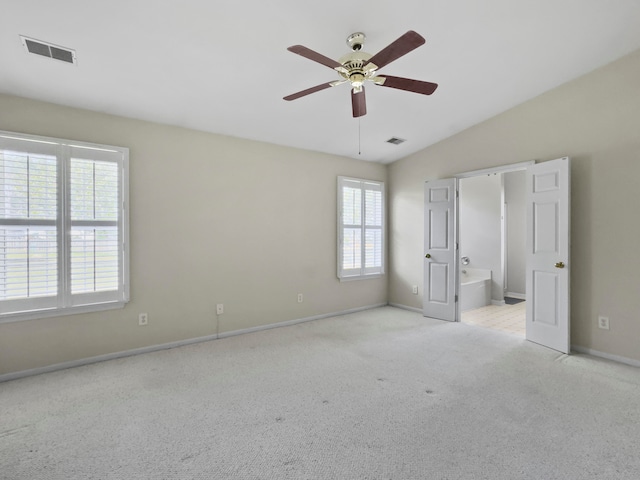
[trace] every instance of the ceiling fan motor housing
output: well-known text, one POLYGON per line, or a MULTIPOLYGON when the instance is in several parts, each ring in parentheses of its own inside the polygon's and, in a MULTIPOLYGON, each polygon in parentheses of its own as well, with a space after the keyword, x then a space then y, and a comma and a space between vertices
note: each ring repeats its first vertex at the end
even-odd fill
POLYGON ((337 69, 341 76, 350 82, 353 89, 354 93, 360 93, 366 80, 373 80, 377 66, 368 62, 372 57, 372 55, 362 50, 363 45, 366 38, 365 34, 361 32, 357 32, 352 34, 347 38, 346 43, 353 51, 341 57, 338 61, 344 68, 344 70, 337 69))
POLYGON ((355 93, 359 93, 362 89, 364 83, 373 73, 373 69, 365 70, 365 66, 369 65, 369 60, 372 56, 371 54, 361 51, 354 51, 345 55, 337 61, 344 66, 344 70, 338 70, 341 76, 350 82, 351 86, 355 89, 355 93))

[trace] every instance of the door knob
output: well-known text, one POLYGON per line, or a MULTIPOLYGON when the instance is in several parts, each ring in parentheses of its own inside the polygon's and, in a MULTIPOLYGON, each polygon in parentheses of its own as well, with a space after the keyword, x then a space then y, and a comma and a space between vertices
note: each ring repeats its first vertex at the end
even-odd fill
POLYGON ((562 262, 557 262, 555 265, 556 268, 564 268, 565 266, 566 265, 562 262))
POLYGON ((430 257, 431 259, 431 256, 428 252, 425 256, 425 258, 429 259, 430 257))

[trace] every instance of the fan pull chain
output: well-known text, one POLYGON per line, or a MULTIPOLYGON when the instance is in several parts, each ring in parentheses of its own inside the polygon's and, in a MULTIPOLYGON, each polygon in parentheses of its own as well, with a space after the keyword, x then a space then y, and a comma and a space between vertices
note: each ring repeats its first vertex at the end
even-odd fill
POLYGON ((361 155, 361 120, 359 116, 358 119, 358 154, 361 155))

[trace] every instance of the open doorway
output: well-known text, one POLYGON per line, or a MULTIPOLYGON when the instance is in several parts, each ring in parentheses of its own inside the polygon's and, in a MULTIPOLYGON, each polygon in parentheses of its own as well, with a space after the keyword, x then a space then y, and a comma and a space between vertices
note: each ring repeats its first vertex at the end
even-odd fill
MULTIPOLYGON (((570 251, 570 158, 563 157, 545 162, 526 162, 456 175, 456 177, 425 181, 424 211, 423 316, 452 322, 461 321, 459 295, 463 255, 459 252, 458 187, 460 179, 484 175, 488 176, 525 169, 525 188, 526 244, 525 249, 526 339, 564 353, 570 353, 570 297, 569 293, 570 251)), ((505 278, 503 253, 501 267, 496 270, 496 275, 505 278)), ((500 249, 506 244, 499 240, 500 249)), ((504 284, 501 298, 504 302, 504 284)))
POLYGON ((526 333, 526 290, 526 257, 525 253, 526 235, 525 170, 486 173, 473 175, 459 179, 458 221, 459 235, 459 298, 460 318, 461 322, 493 329, 524 337, 526 333))

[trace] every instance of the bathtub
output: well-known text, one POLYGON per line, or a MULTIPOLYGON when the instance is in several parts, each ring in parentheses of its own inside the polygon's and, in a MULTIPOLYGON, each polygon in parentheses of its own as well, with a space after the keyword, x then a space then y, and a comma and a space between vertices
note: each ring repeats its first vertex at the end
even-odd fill
POLYGON ((464 268, 460 270, 460 311, 465 311, 486 306, 491 304, 491 270, 487 269, 469 268, 464 268))

